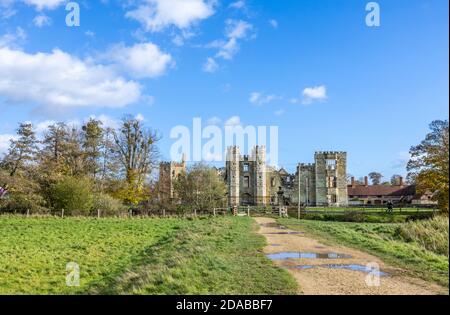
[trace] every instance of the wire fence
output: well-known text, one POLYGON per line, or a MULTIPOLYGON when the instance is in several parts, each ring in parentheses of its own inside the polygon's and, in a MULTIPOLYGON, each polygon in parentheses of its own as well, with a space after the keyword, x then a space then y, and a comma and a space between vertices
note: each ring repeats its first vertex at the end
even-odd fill
POLYGON ((345 215, 349 214, 372 215, 381 215, 390 214, 403 215, 426 214, 435 214, 440 210, 435 206, 424 206, 402 205, 391 209, 373 206, 326 207, 308 207, 288 206, 250 206, 228 207, 205 209, 198 210, 194 208, 175 209, 170 207, 166 208, 159 207, 155 208, 137 209, 139 208, 115 212, 98 210, 87 212, 73 212, 69 213, 63 210, 43 213, 34 213, 29 210, 21 212, 10 212, 0 210, 0 215, 5 216, 40 217, 53 217, 64 218, 68 217, 107 218, 184 218, 227 216, 240 216, 259 217, 263 216, 282 217, 296 217, 300 218, 306 215, 345 215))

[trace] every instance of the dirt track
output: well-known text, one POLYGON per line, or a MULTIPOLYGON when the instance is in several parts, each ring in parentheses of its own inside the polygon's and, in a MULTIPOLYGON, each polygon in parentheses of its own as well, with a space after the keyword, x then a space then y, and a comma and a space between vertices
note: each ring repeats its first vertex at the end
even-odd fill
POLYGON ((277 265, 288 270, 295 278, 299 285, 299 294, 314 295, 424 295, 449 294, 447 289, 427 282, 420 279, 416 279, 405 276, 401 269, 386 265, 379 258, 348 247, 323 245, 306 234, 276 234, 295 232, 291 230, 281 229, 275 225, 276 220, 268 218, 256 218, 257 223, 262 227, 258 231, 265 236, 269 245, 264 250, 266 254, 286 252, 328 254, 333 253, 348 255, 352 258, 327 259, 321 258, 299 258, 280 260, 273 260, 277 265), (356 265, 365 267, 369 263, 375 263, 379 265, 380 271, 388 274, 381 277, 379 286, 370 286, 365 283, 369 273, 362 271, 329 268, 329 265, 341 267, 345 265, 356 265))

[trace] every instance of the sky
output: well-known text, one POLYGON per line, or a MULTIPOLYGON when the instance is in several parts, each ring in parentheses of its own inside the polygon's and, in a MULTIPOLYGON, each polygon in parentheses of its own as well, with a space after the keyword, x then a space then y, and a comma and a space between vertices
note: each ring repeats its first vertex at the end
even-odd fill
POLYGON ((366 22, 368 1, 356 0, 127 0, 79 1, 79 26, 68 26, 66 19, 73 23, 73 7, 66 8, 67 0, 0 0, 0 153, 5 151, 20 122, 32 122, 39 133, 49 124, 60 120, 77 126, 91 117, 102 120, 106 126, 116 126, 125 114, 132 115, 161 134, 160 148, 162 159, 170 159, 170 151, 175 141, 169 136, 175 126, 185 126, 192 130, 193 118, 201 118, 204 126, 211 124, 223 128, 230 125, 255 126, 278 126, 279 166, 294 171, 298 162, 313 163, 314 151, 346 151, 348 155, 348 172, 357 177, 379 170, 387 179, 394 174, 405 175, 410 147, 419 143, 427 133, 429 123, 436 119, 448 119, 449 83, 448 0, 381 0, 376 2, 380 9, 380 26, 369 27, 366 22))

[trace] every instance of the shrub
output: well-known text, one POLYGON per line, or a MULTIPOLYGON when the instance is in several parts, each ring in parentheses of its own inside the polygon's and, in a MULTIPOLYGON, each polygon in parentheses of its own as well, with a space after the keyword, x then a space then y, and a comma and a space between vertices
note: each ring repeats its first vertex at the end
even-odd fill
POLYGON ((24 214, 28 212, 28 211, 32 214, 43 214, 49 211, 43 206, 44 202, 42 197, 37 194, 28 194, 14 193, 9 195, 4 199, 0 201, 0 209, 5 212, 14 213, 24 214))
POLYGON ((3 170, 0 169, 0 186, 7 188, 7 194, 0 199, 0 211, 4 212, 24 214, 28 211, 31 213, 44 213, 49 210, 45 208, 46 204, 45 201, 41 193, 39 184, 28 174, 18 174, 13 177, 3 170))
POLYGON ((87 214, 91 211, 93 204, 92 184, 90 180, 85 178, 65 177, 55 184, 52 185, 50 189, 51 193, 51 200, 53 208, 56 211, 64 210, 68 214, 87 214))
POLYGON ((127 208, 125 206, 120 200, 114 198, 109 195, 101 193, 97 193, 99 194, 95 194, 92 209, 96 212, 100 210, 102 216, 103 215, 115 215, 120 213, 121 212, 126 211, 127 208))
POLYGON ((449 218, 444 216, 438 216, 429 220, 409 222, 400 226, 397 230, 397 235, 408 242, 415 242, 425 249, 432 251, 438 254, 448 256, 449 252, 449 218))

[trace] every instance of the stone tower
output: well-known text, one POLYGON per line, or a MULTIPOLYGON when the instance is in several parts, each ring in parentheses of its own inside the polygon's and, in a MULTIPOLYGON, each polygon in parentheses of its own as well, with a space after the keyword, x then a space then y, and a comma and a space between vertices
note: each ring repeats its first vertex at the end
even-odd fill
POLYGON ((228 201, 230 206, 239 206, 240 202, 240 151, 238 146, 228 147, 227 152, 226 171, 227 175, 228 197, 228 201))
POLYGON ((316 204, 316 169, 315 164, 305 164, 301 163, 297 168, 296 181, 297 193, 298 195, 298 190, 300 185, 300 203, 307 206, 312 206, 316 204))
POLYGON ((174 190, 174 184, 179 175, 186 172, 186 164, 184 156, 181 163, 173 162, 163 162, 160 164, 159 185, 159 199, 163 202, 172 203, 176 198, 174 190))
POLYGON ((346 152, 317 152, 315 155, 315 174, 316 196, 316 206, 348 206, 348 197, 346 173, 347 163, 347 156, 346 152))
POLYGON ((268 202, 267 179, 266 164, 266 150, 265 146, 257 146, 253 148, 252 155, 252 159, 254 163, 255 190, 254 194, 255 198, 255 205, 266 205, 268 202))

